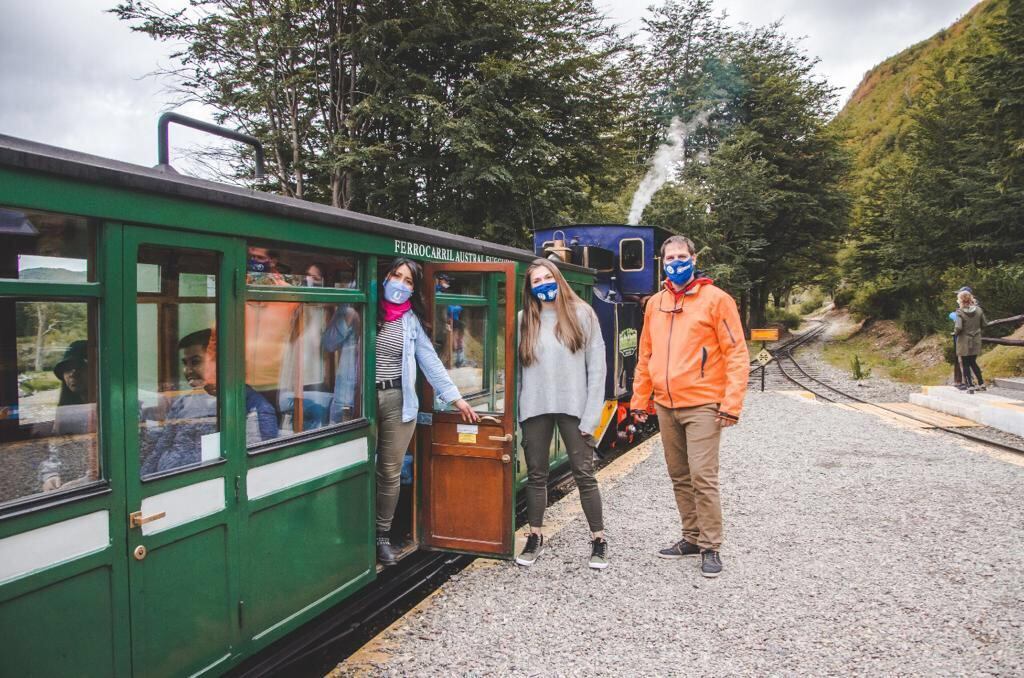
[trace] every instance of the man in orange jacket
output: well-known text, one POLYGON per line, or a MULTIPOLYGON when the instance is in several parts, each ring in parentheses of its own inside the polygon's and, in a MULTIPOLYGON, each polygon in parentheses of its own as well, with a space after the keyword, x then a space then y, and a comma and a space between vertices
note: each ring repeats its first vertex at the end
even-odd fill
POLYGON ((694 243, 684 236, 672 236, 663 243, 661 253, 666 278, 664 288, 647 301, 630 408, 637 423, 646 420, 649 400, 654 399, 666 460, 682 524, 683 539, 658 553, 660 557, 672 559, 700 555, 702 576, 717 577, 722 569, 719 551, 722 540, 722 521, 718 482, 720 430, 739 421, 749 373, 749 356, 737 308, 733 298, 697 272, 694 243))

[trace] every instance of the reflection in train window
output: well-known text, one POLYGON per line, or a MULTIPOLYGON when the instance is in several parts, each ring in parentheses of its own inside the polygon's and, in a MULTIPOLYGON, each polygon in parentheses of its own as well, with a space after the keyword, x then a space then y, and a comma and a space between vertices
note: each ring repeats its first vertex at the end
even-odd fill
POLYGON ((95 280, 94 250, 95 234, 95 223, 83 218, 37 211, 8 208, 0 208, 0 239, 5 244, 0 257, 0 278, 65 283, 81 283, 95 280))
POLYGON ((434 340, 437 353, 463 397, 472 405, 476 404, 476 398, 487 395, 485 388, 485 362, 486 320, 487 307, 439 303, 435 307, 434 328, 434 340))
POLYGON ((4 452, 0 469, 0 504, 55 491, 64 491, 89 484, 100 479, 97 404, 97 345, 93 303, 61 300, 34 301, 2 298, 0 302, 0 409, 0 448, 4 452))
POLYGON ((247 444, 251 448, 269 440, 278 440, 362 418, 362 304, 344 304, 248 301, 246 305, 246 387, 248 400, 256 398, 269 404, 269 421, 262 411, 251 407, 247 426, 247 444))
POLYGON ((435 293, 481 296, 482 292, 482 278, 481 274, 443 271, 435 275, 435 293))
POLYGON ((356 257, 328 252, 277 247, 270 243, 250 242, 248 249, 246 284, 257 286, 280 286, 349 289, 358 288, 358 261, 356 257))
POLYGON ((619 266, 621 271, 640 271, 644 269, 644 241, 640 238, 628 238, 620 241, 619 246, 619 266))

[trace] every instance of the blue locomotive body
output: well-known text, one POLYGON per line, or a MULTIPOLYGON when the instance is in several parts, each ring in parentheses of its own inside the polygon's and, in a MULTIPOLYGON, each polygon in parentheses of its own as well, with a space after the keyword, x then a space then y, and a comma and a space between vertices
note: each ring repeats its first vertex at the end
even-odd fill
POLYGON ((539 256, 584 266, 596 270, 592 304, 598 318, 606 348, 607 375, 605 389, 605 418, 600 432, 606 433, 605 444, 611 446, 631 440, 636 432, 627 418, 643 320, 643 303, 662 283, 659 248, 669 233, 656 227, 609 224, 581 224, 534 231, 534 251, 539 256), (614 427, 617 434, 608 433, 614 427))

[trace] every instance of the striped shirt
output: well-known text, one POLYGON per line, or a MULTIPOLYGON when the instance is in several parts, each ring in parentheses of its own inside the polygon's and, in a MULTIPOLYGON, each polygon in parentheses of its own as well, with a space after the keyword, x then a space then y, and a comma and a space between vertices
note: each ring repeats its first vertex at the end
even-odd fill
POLYGON ((402 318, 391 321, 383 324, 377 335, 375 354, 376 358, 376 377, 377 381, 401 378, 402 374, 403 331, 402 318))

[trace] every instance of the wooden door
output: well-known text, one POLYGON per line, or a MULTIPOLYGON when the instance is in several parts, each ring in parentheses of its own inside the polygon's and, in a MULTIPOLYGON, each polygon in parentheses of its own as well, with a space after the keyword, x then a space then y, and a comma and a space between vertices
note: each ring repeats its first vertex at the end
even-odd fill
POLYGON ((419 440, 421 475, 421 542, 429 548, 457 551, 509 559, 513 554, 515 395, 515 265, 510 263, 471 264, 426 264, 425 269, 428 309, 431 314, 434 346, 463 396, 482 418, 479 423, 465 424, 457 410, 436 400, 430 384, 424 384, 420 409, 424 413, 419 440))

